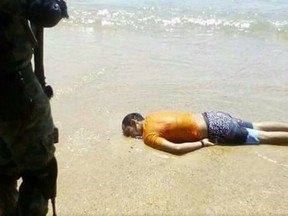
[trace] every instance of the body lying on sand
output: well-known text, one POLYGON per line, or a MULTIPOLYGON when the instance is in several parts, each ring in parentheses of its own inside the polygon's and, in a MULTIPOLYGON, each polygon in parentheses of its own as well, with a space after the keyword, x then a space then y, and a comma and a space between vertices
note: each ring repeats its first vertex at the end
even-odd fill
POLYGON ((145 118, 140 113, 131 113, 125 116, 122 122, 122 130, 124 135, 128 137, 139 138, 143 139, 144 143, 154 148, 174 154, 183 154, 205 147, 213 146, 217 144, 227 144, 231 145, 242 144, 274 144, 279 145, 288 144, 288 123, 274 122, 254 122, 246 121, 233 117, 227 113, 219 111, 213 111, 193 114, 188 112, 170 111, 159 111, 148 114, 145 118))

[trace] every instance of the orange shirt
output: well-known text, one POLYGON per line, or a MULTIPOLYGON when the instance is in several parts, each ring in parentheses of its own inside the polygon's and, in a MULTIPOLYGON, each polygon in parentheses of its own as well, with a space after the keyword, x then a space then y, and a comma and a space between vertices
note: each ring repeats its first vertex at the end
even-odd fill
POLYGON ((200 140, 201 137, 199 128, 193 117, 192 113, 187 112, 167 111, 156 112, 152 113, 145 117, 143 128, 143 139, 145 143, 156 148, 160 146, 163 140, 165 139, 171 142, 176 143, 191 142, 200 140))

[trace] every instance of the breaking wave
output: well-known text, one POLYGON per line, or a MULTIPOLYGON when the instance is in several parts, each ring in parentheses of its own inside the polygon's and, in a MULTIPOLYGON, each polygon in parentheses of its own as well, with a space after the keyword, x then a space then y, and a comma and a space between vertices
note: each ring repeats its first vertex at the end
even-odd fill
POLYGON ((85 10, 78 10, 73 7, 70 11, 70 19, 65 21, 67 24, 84 26, 103 29, 124 29, 131 30, 182 31, 189 31, 200 30, 206 32, 224 31, 234 33, 245 33, 249 34, 257 33, 288 34, 288 20, 278 18, 274 18, 266 14, 251 13, 237 14, 229 12, 218 14, 204 11, 193 13, 177 9, 171 9, 168 11, 164 11, 153 7, 149 8, 144 7, 139 9, 130 11, 126 10, 115 10, 109 9, 93 10, 89 11, 85 10))

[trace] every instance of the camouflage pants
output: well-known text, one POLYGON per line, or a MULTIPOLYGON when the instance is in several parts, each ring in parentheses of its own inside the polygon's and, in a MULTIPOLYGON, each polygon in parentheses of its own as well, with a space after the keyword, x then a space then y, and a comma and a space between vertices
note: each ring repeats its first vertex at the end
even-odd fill
POLYGON ((2 81, 0 88, 0 138, 2 138, 6 146, 0 148, 5 149, 10 153, 7 158, 7 152, 5 155, 0 151, 0 165, 5 164, 10 160, 16 163, 20 171, 25 170, 38 169, 42 167, 53 157, 55 149, 54 144, 54 125, 51 114, 50 104, 49 100, 33 72, 31 64, 21 71, 21 74, 16 73, 9 81, 2 81))
POLYGON ((15 75, 11 76, 7 80, 3 78, 0 82, 0 153, 0 216, 34 216, 43 216, 47 214, 48 208, 48 200, 34 183, 33 178, 29 178, 29 181, 24 178, 19 189, 19 194, 17 191, 17 177, 22 177, 22 173, 28 172, 32 172, 43 169, 54 156, 55 149, 54 144, 54 126, 51 114, 50 103, 48 98, 43 91, 41 86, 33 73, 31 65, 30 65, 15 75))
POLYGON ((22 181, 18 194, 17 187, 17 181, 15 177, 7 176, 0 176, 0 216, 45 216, 48 211, 48 199, 45 198, 39 188, 35 187, 28 182, 22 181))
POLYGON ((16 214, 16 209, 18 197, 17 186, 17 179, 14 177, 4 176, 0 175, 0 216, 6 216, 10 215, 12 216, 16 214))

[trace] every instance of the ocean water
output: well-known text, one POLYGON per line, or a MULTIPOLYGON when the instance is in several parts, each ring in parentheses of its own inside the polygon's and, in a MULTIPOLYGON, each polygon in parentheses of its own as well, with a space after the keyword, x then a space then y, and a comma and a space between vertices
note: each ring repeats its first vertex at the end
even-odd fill
MULTIPOLYGON (((67 0, 70 18, 61 22, 58 26, 46 31, 46 46, 47 68, 55 73, 46 79, 55 85, 59 94, 76 90, 88 84, 116 90, 111 93, 120 92, 121 97, 111 94, 111 98, 122 98, 123 109, 131 109, 126 102, 135 103, 136 110, 142 107, 147 112, 153 109, 170 108, 187 108, 182 104, 188 104, 197 110, 218 109, 225 109, 249 117, 255 117, 261 119, 265 116, 257 116, 259 107, 269 112, 276 109, 286 118, 285 106, 287 107, 288 78, 287 74, 288 64, 288 4, 283 0, 238 0, 196 0, 179 1, 175 0, 142 1, 129 0, 121 1, 107 0, 103 1, 85 0, 67 0), (239 110, 239 105, 248 105, 248 111, 239 110), (272 108, 265 105, 272 103, 276 106, 272 108), (142 102, 143 97, 149 101, 142 102), (56 73, 61 67, 61 73, 56 73)), ((272 118, 281 118, 274 111, 272 118)), ((103 91, 107 94, 112 91, 103 91)))
POLYGON ((92 1, 69 1, 71 17, 68 23, 80 24, 97 28, 110 28, 131 30, 157 31, 178 32, 188 32, 204 34, 214 34, 218 32, 223 32, 233 34, 238 34, 258 36, 266 38, 274 37, 278 38, 287 39, 288 24, 287 15, 288 5, 286 1, 272 1, 258 0, 246 1, 228 0, 224 1, 216 0, 206 0, 200 1, 188 0, 180 2, 176 0, 164 1, 92 1))
POLYGON ((286 111, 287 106, 288 80, 287 72, 288 66, 288 4, 283 0, 255 0, 247 1, 230 0, 222 1, 218 0, 186 1, 169 0, 147 1, 119 1, 109 0, 103 1, 85 0, 81 1, 69 0, 68 4, 70 18, 61 22, 58 26, 46 31, 46 56, 47 68, 52 74, 46 78, 51 83, 56 86, 57 94, 70 94, 85 87, 89 95, 103 90, 105 97, 118 98, 117 104, 125 110, 132 108, 126 104, 135 104, 135 109, 149 111, 155 109, 185 109, 190 107, 199 111, 210 109, 224 109, 251 118, 262 119, 270 113, 270 117, 283 120, 287 119, 286 111), (240 106, 244 105, 249 110, 245 111, 240 106), (260 106, 264 113, 259 112, 260 106), (273 104, 272 108, 266 104, 273 104), (105 91, 106 88, 114 91, 105 91))

